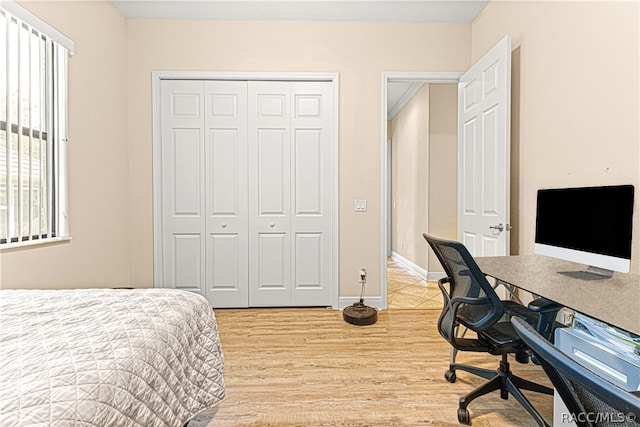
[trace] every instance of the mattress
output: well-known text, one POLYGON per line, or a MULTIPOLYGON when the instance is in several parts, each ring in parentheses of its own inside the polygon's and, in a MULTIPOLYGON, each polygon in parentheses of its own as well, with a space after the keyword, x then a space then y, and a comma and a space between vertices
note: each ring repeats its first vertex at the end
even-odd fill
POLYGON ((218 404, 225 396, 223 355, 214 314, 206 300, 199 295, 182 291, 166 289, 143 289, 131 290, 92 289, 84 290, 0 290, 0 426, 9 426, 183 426, 191 417, 218 404))

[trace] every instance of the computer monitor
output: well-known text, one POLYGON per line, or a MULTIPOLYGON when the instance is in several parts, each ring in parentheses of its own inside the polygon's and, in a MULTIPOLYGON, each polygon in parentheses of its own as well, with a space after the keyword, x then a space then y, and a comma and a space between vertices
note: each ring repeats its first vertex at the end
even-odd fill
POLYGON ((631 256, 632 222, 634 199, 634 187, 630 185, 548 189, 538 190, 535 241, 535 253, 589 265, 586 271, 562 273, 578 278, 588 280, 611 277, 614 271, 629 272, 631 256))

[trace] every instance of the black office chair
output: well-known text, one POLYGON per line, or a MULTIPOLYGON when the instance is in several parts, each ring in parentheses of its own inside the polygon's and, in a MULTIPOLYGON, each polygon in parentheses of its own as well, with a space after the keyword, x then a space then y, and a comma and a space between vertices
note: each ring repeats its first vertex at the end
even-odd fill
POLYGON ((522 393, 520 389, 549 394, 553 394, 553 390, 513 375, 510 369, 508 354, 514 353, 518 362, 527 363, 529 359, 526 346, 516 333, 509 321, 511 316, 523 317, 530 323, 535 325, 550 337, 555 314, 562 306, 547 300, 536 301, 531 307, 539 313, 531 311, 516 302, 508 301, 501 301, 488 281, 464 245, 458 242, 443 240, 423 234, 448 276, 439 280, 438 285, 444 297, 444 307, 438 321, 439 333, 457 350, 464 351, 485 352, 502 357, 498 370, 490 370, 457 363, 452 359, 444 377, 451 383, 455 382, 457 369, 491 380, 459 399, 458 419, 460 423, 469 425, 471 421, 467 406, 478 397, 499 389, 501 399, 507 399, 510 394, 527 410, 540 426, 547 426, 544 420, 522 393), (478 338, 466 338, 458 334, 460 327, 476 332, 478 338), (444 288, 448 282, 449 289, 444 288), (539 323, 544 318, 545 322, 539 323))
POLYGON ((518 318, 513 317, 511 321, 514 328, 521 338, 536 356, 565 404, 569 411, 568 418, 575 422, 578 427, 600 427, 607 426, 636 427, 640 426, 640 397, 622 389, 600 377, 569 357, 552 345, 535 331, 530 325, 518 318))

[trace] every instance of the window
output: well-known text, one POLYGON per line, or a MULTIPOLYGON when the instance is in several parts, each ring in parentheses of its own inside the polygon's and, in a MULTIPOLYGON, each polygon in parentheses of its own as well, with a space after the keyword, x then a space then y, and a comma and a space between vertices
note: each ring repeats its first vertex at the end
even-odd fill
POLYGON ((53 239, 67 236, 66 152, 67 134, 66 123, 67 57, 73 44, 64 36, 13 2, 3 2, 0 8, 0 119, 0 248, 53 239))

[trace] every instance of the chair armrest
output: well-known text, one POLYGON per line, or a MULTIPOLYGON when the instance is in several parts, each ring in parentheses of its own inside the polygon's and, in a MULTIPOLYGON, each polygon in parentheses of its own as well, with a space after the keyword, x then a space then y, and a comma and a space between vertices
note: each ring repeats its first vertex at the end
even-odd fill
POLYGON ((450 300, 456 320, 458 322, 467 328, 477 332, 481 332, 489 328, 502 316, 504 311, 502 310, 485 314, 479 319, 475 321, 471 321, 466 315, 459 316, 458 312, 461 305, 463 304, 469 308, 473 306, 478 306, 490 304, 491 300, 487 297, 481 298, 456 297, 450 300))
POLYGON ((543 298, 539 298, 529 303, 528 308, 531 311, 539 314, 536 329, 537 332, 549 341, 553 342, 553 333, 556 317, 558 312, 563 306, 553 301, 543 298))
MULTIPOLYGON (((455 340, 456 335, 455 330, 458 324, 461 324, 458 315, 458 310, 461 304, 472 305, 482 305, 490 302, 489 298, 475 298, 459 297, 451 298, 444 286, 445 283, 449 283, 452 279, 449 277, 443 277, 438 282, 438 286, 440 289, 444 299, 444 306, 443 311, 438 322, 442 322, 445 311, 451 320, 448 330, 443 335, 443 331, 440 331, 441 335, 448 340, 455 340)), ((477 332, 488 328, 493 322, 488 323, 486 317, 477 322, 466 322, 462 325, 477 332)))
POLYGON ((545 313, 560 310, 563 306, 553 301, 549 300, 545 298, 539 298, 529 303, 528 308, 530 311, 538 313, 545 313))

